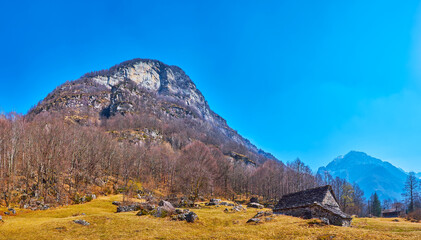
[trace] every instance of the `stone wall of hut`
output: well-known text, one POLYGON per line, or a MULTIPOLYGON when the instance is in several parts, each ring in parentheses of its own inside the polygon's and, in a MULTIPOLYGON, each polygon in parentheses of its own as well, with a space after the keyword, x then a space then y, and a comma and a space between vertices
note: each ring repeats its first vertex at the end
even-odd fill
POLYGON ((342 218, 342 217, 331 212, 316 205, 313 206, 284 210, 276 213, 279 213, 291 216, 304 218, 305 219, 317 218, 321 219, 324 218, 328 220, 330 224, 340 226, 350 226, 351 222, 351 220, 342 218))

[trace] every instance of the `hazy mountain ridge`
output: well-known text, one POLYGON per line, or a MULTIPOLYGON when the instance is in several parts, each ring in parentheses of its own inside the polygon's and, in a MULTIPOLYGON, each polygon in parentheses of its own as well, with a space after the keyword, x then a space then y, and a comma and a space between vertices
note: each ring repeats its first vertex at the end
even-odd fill
POLYGON ((207 131, 210 136, 215 129, 227 139, 243 146, 249 151, 264 158, 277 159, 272 155, 258 148, 227 125, 226 120, 212 111, 204 97, 193 82, 183 70, 176 66, 170 66, 156 60, 144 59, 134 59, 115 65, 109 69, 87 73, 78 80, 67 82, 58 87, 34 108, 29 111, 28 115, 32 116, 44 112, 63 112, 79 122, 99 123, 101 119, 120 114, 138 114, 147 112, 151 116, 160 121, 164 115, 169 117, 203 123, 207 126, 207 131))
POLYGON ((387 162, 370 156, 362 152, 352 151, 344 156, 337 157, 325 167, 320 167, 317 172, 322 175, 324 171, 328 171, 332 176, 337 177, 344 178, 352 183, 354 182, 358 184, 364 192, 366 197, 369 197, 372 193, 377 192, 377 193, 381 199, 395 199, 399 200, 402 199, 402 192, 407 175, 408 174, 401 169, 387 162))

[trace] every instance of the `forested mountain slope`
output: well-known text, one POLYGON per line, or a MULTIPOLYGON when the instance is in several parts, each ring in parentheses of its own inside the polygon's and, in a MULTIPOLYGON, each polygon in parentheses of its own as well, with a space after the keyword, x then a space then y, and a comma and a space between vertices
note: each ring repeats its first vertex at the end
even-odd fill
POLYGON ((141 59, 134 59, 119 64, 107 70, 93 72, 86 74, 78 80, 66 83, 58 87, 28 113, 32 116, 46 111, 51 112, 59 112, 67 114, 67 119, 86 124, 98 123, 115 115, 133 115, 151 122, 174 125, 170 122, 178 121, 181 127, 191 127, 197 132, 201 132, 211 142, 216 144, 221 143, 229 146, 226 153, 233 151, 250 156, 255 160, 263 162, 265 158, 275 159, 272 155, 261 150, 228 126, 224 119, 211 110, 204 97, 184 71, 178 67, 167 65, 157 60, 141 59))

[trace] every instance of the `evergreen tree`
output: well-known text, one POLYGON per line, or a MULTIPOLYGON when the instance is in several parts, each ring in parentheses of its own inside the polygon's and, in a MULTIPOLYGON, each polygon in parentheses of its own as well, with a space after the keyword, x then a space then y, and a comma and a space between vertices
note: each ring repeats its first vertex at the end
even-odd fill
POLYGON ((371 196, 371 214, 374 216, 380 217, 381 213, 381 203, 376 192, 371 196))

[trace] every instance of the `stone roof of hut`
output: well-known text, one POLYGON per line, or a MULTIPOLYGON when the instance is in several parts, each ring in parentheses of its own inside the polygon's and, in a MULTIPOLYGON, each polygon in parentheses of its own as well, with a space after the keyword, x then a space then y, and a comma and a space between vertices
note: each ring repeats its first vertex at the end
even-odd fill
POLYGON ((382 211, 382 213, 390 213, 401 212, 401 210, 393 208, 394 209, 387 209, 382 211))
POLYGON ((276 207, 277 208, 282 208, 280 209, 288 208, 292 208, 306 206, 311 205, 314 203, 322 203, 322 202, 326 195, 329 190, 337 202, 336 197, 330 185, 325 185, 327 186, 318 187, 306 190, 285 195, 282 197, 276 207))
POLYGON ((306 190, 285 195, 280 199, 279 203, 275 206, 274 210, 284 210, 304 207, 308 207, 317 205, 323 209, 339 216, 343 218, 350 218, 352 217, 344 213, 338 208, 322 204, 323 200, 328 192, 330 192, 337 203, 336 197, 330 185, 325 185, 327 186, 318 187, 306 190))

